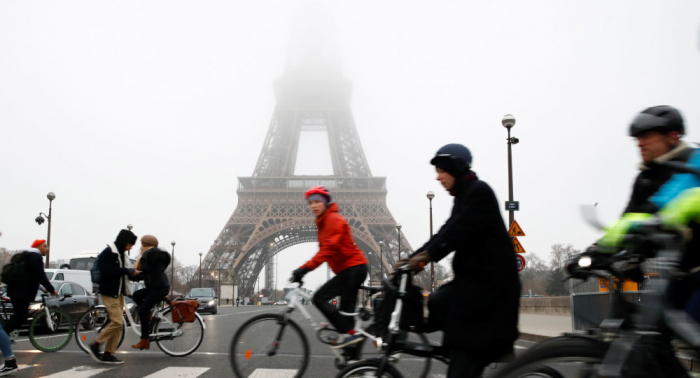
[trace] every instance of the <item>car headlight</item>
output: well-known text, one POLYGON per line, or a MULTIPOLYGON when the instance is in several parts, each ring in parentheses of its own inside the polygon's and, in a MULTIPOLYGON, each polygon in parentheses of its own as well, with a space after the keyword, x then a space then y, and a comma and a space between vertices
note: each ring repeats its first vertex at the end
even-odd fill
POLYGON ((213 300, 209 301, 208 304, 209 306, 213 306, 215 303, 215 301, 213 300))
POLYGON ((41 303, 34 303, 36 304, 32 304, 29 306, 29 310, 34 311, 35 311, 39 310, 43 308, 43 304, 41 303))
POLYGON ((134 303, 129 302, 129 303, 126 304, 126 308, 130 310, 134 307, 134 303))

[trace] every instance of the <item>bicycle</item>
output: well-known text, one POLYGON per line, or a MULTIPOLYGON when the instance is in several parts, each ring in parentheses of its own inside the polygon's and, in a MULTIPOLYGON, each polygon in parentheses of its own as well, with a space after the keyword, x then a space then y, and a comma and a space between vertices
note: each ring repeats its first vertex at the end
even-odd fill
POLYGON ((46 298, 49 294, 41 294, 41 310, 35 314, 29 326, 29 339, 32 345, 37 349, 44 352, 53 352, 63 349, 69 342, 73 333, 73 324, 69 315, 58 309, 53 308, 49 309, 46 303, 46 298))
MULTIPOLYGON (((199 314, 195 312, 195 322, 189 322, 181 321, 176 323, 172 322, 172 316, 173 307, 170 301, 163 299, 154 310, 151 322, 151 329, 149 333, 150 341, 155 341, 160 349, 169 356, 182 357, 189 355, 198 349, 203 340, 205 327, 204 321, 199 314)), ((76 341, 81 349, 87 353, 91 344, 109 323, 106 307, 101 305, 84 313, 77 322, 75 335, 76 341)), ((139 330, 129 308, 125 305, 123 309, 124 323, 118 344, 118 348, 123 343, 128 327, 140 338, 143 330, 139 330)))
MULTIPOLYGON (((311 296, 301 289, 303 282, 299 282, 299 286, 290 292, 287 308, 282 313, 258 315, 245 322, 236 332, 232 340, 230 350, 230 358, 234 374, 241 378, 249 378, 265 372, 265 369, 283 369, 297 378, 303 376, 309 361, 309 346, 307 338, 298 323, 290 317, 297 309, 308 322, 322 343, 329 344, 336 340, 337 331, 327 328, 322 328, 301 302, 310 303, 311 296)), ((361 358, 361 353, 365 341, 370 340, 377 346, 382 345, 381 337, 377 336, 378 331, 374 325, 362 329, 362 322, 370 320, 373 315, 367 307, 368 298, 384 290, 384 287, 360 287, 368 293, 357 312, 343 315, 355 316, 355 332, 365 337, 355 348, 331 349, 335 357, 335 366, 339 369, 346 367, 351 359, 356 360, 361 358)), ((402 338, 417 338, 425 344, 429 343, 427 338, 423 333, 403 332, 402 338)), ((430 371, 431 359, 427 356, 423 362, 423 369, 420 373, 420 377, 425 378, 430 371)), ((400 361, 401 355, 394 353, 390 357, 392 364, 400 361)))

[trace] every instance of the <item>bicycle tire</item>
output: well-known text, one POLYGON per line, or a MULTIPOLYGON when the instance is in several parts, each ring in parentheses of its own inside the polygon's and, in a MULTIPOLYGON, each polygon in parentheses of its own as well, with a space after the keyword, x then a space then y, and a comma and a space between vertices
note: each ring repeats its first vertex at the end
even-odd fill
MULTIPOLYGON (((78 345, 85 353, 89 353, 89 344, 93 342, 109 323, 109 320, 106 309, 101 307, 89 310, 82 314, 75 325, 75 338, 78 345), (91 329, 85 327, 86 318, 92 314, 94 318, 94 324, 91 329)), ((118 344, 118 348, 122 345, 126 332, 126 319, 124 321, 118 344)))
MULTIPOLYGON (((374 359, 370 359, 368 360, 364 360, 348 365, 337 374, 335 378, 353 378, 376 377, 376 372, 379 368, 381 361, 374 359)), ((386 369, 381 378, 403 378, 402 374, 393 366, 391 364, 387 364, 386 369)))
MULTIPOLYGON (((204 337, 204 325, 200 316, 195 316, 195 322, 185 322, 178 324, 174 324, 170 322, 166 323, 159 318, 153 320, 152 333, 167 332, 171 332, 173 325, 177 325, 177 330, 181 331, 182 335, 171 338, 156 338, 156 342, 158 346, 162 351, 170 356, 177 357, 183 357, 189 355, 198 349, 202 342, 204 337), (179 345, 184 345, 184 348, 179 348, 179 345)), ((162 315, 168 316, 172 313, 170 309, 162 315)))
POLYGON ((63 349, 69 342, 72 336, 73 330, 73 325, 71 319, 65 312, 55 309, 49 309, 49 314, 55 325, 55 329, 50 329, 47 324, 46 313, 43 309, 34 318, 30 324, 29 331, 29 339, 32 345, 37 349, 44 352, 54 352, 63 349), (42 336, 42 330, 46 334, 42 336))
POLYGON ((302 377, 307 367, 309 360, 309 345, 306 337, 297 323, 290 319, 284 320, 284 314, 262 314, 248 320, 237 330, 232 340, 230 350, 230 359, 234 373, 238 378, 247 378, 256 373, 261 374, 263 369, 281 369, 295 371, 294 378, 302 377), (268 352, 280 333, 281 336, 274 355, 269 355, 268 352), (297 339, 290 337, 290 332, 296 334, 297 339))
POLYGON ((552 365, 567 364, 567 369, 576 368, 571 363, 578 363, 584 365, 597 365, 601 363, 610 344, 590 338, 573 336, 563 336, 543 341, 531 348, 512 362, 506 365, 494 375, 494 378, 560 378, 564 375, 552 365))
MULTIPOLYGON (((407 336, 406 340, 410 341, 419 342, 423 344, 431 344, 428 338, 425 334, 421 333, 402 331, 400 332, 406 332, 407 336)), ((375 346, 370 344, 366 350, 372 350, 369 353, 361 349, 358 360, 363 358, 362 355, 370 355, 369 359, 379 359, 385 352, 378 351, 375 346)), ((423 368, 418 377, 421 378, 425 378, 429 377, 432 364, 432 357, 422 357, 424 359, 423 363, 423 368)), ((376 336, 377 334, 375 322, 366 328, 366 332, 376 336)), ((400 372, 400 358, 391 362, 400 372)), ((364 347, 366 343, 371 341, 367 339, 361 343, 360 348, 364 347)), ((409 355, 415 359, 421 357, 409 355)), ((410 355, 407 353, 397 353, 401 354, 410 355)))

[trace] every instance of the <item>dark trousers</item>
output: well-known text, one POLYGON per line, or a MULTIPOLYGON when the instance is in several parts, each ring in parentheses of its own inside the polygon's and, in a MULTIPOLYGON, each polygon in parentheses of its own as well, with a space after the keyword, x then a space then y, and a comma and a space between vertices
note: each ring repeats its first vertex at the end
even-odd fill
POLYGON ((314 305, 319 309, 339 333, 345 333, 354 328, 354 318, 349 316, 343 316, 339 312, 329 301, 336 296, 340 296, 340 310, 344 312, 351 313, 355 311, 359 289, 366 278, 368 269, 367 265, 358 265, 346 269, 340 272, 325 284, 314 294, 313 301, 314 305))
POLYGON ((480 378, 486 365, 476 360, 471 352, 459 349, 453 349, 449 351, 450 362, 447 374, 447 378, 480 378))
POLYGON ((6 333, 10 333, 16 329, 18 329, 27 321, 28 315, 28 309, 30 302, 29 300, 22 298, 10 298, 13 308, 14 314, 9 321, 7 321, 3 327, 6 333))
POLYGON ((149 339, 150 327, 150 315, 151 311, 157 304, 160 301, 169 293, 169 287, 163 288, 147 288, 136 291, 133 295, 134 302, 139 306, 139 314, 141 325, 141 339, 149 339))

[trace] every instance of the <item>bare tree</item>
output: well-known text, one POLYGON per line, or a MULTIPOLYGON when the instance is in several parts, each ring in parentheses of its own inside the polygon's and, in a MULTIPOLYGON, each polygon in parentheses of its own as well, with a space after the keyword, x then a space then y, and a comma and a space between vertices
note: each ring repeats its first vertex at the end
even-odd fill
POLYGON ((545 261, 535 254, 528 254, 526 267, 520 274, 521 283, 522 289, 521 293, 524 295, 531 294, 540 294, 542 295, 546 293, 546 285, 550 270, 545 261))
POLYGON ((564 245, 564 244, 559 243, 553 245, 550 254, 551 260, 550 264, 551 270, 547 279, 546 290, 548 295, 555 296, 569 295, 569 286, 565 280, 566 275, 564 271, 567 261, 574 255, 581 252, 575 249, 571 244, 564 245))

